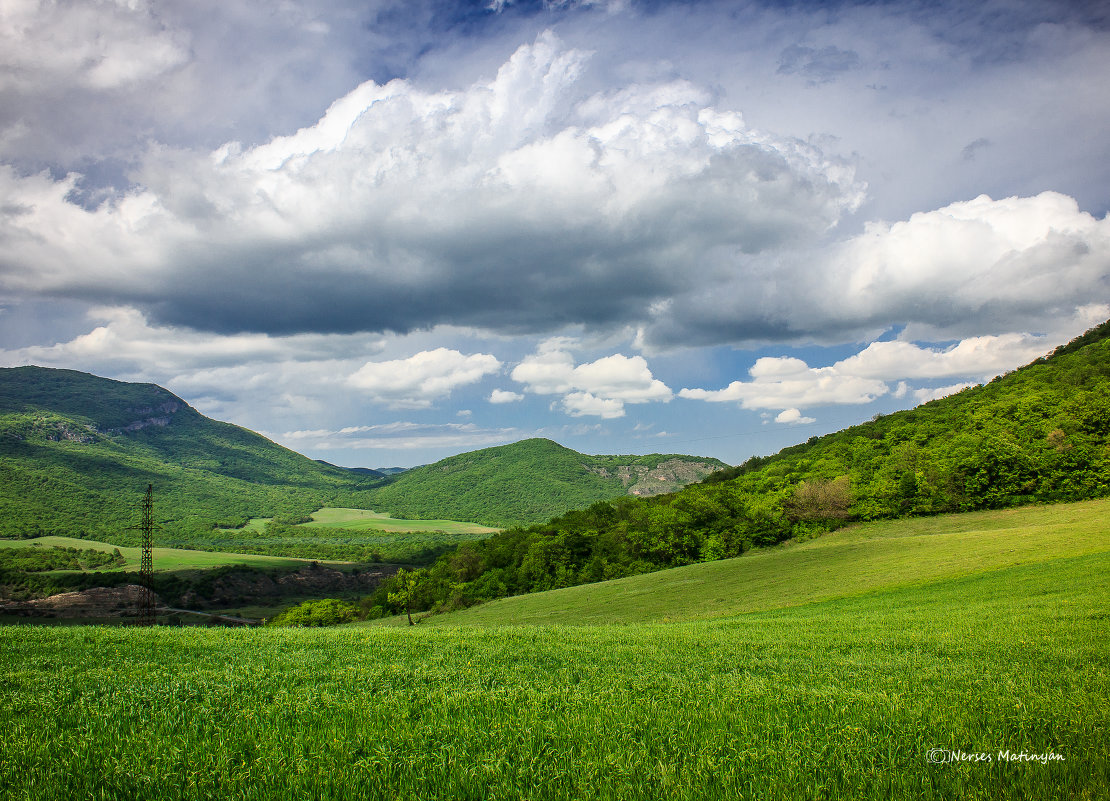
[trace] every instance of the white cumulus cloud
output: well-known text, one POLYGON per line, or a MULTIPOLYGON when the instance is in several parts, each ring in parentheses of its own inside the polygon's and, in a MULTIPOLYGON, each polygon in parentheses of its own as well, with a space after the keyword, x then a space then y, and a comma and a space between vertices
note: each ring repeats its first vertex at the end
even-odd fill
POLYGON ((624 416, 625 412, 624 405, 621 401, 613 399, 599 398, 588 392, 576 391, 566 395, 558 404, 566 413, 573 417, 596 416, 605 419, 614 419, 624 416))
POLYGON ((937 378, 953 376, 994 376, 1044 355, 1046 348, 1046 337, 1028 334, 1007 334, 996 336, 971 337, 946 348, 929 348, 900 340, 874 342, 859 353, 836 364, 838 372, 862 377, 892 379, 899 378, 937 378))
POLYGON ((716 402, 737 402, 745 409, 782 409, 801 408, 830 404, 857 404, 868 403, 890 391, 882 380, 842 374, 834 367, 811 368, 802 360, 795 358, 761 357, 750 370, 752 381, 734 381, 722 390, 681 389, 679 397, 716 402))
POLYGON ((517 402, 524 399, 524 395, 516 392, 506 390, 496 389, 491 392, 489 399, 490 404, 504 404, 517 402))
POLYGON ((964 382, 942 387, 918 389, 913 392, 915 400, 919 403, 924 403, 932 400, 936 400, 956 393, 975 385, 973 384, 964 382))
POLYGON ((524 359, 511 372, 512 379, 525 385, 526 391, 535 394, 564 394, 561 407, 573 416, 594 415, 611 418, 624 415, 624 403, 668 402, 674 394, 661 380, 655 379, 644 357, 615 354, 582 364, 576 364, 573 354, 567 349, 573 344, 563 337, 542 342, 536 353, 524 359))
POLYGON ((434 401, 448 396, 458 387, 478 382, 487 375, 497 373, 501 368, 501 362, 491 354, 477 354, 465 355, 456 350, 441 347, 430 351, 422 351, 408 358, 366 363, 349 377, 348 382, 365 393, 372 400, 385 403, 393 407, 427 408, 434 401))
POLYGON ((718 390, 684 388, 677 394, 683 398, 713 402, 734 402, 747 409, 781 409, 776 422, 812 422, 811 418, 803 418, 799 409, 835 404, 850 405, 869 403, 888 394, 900 399, 911 393, 918 403, 943 397, 1031 362, 1051 349, 1053 343, 1067 341, 1088 327, 1088 318, 1100 321, 1110 314, 1110 308, 1096 304, 1088 307, 1071 319, 1059 321, 1054 333, 1045 335, 1011 334, 968 338, 946 347, 928 347, 901 340, 873 342, 860 352, 825 367, 811 367, 803 360, 793 357, 761 357, 749 370, 750 381, 737 380, 718 390), (968 376, 977 380, 942 387, 911 390, 905 379, 936 379, 968 376), (893 390, 888 382, 896 382, 893 390))
POLYGON ((1100 220, 1078 209, 1075 199, 1053 192, 1045 192, 1033 197, 1012 197, 994 200, 984 195, 930 212, 915 213, 908 220, 892 224, 870 223, 863 234, 845 243, 834 255, 821 289, 835 293, 827 308, 837 316, 864 321, 896 316, 916 326, 910 335, 920 335, 923 329, 964 330, 1007 324, 1011 330, 1036 329, 1024 315, 1069 314, 1083 304, 1110 299, 1110 216, 1100 220))
POLYGON ((775 418, 775 423, 796 425, 809 424, 816 422, 815 418, 803 416, 797 408, 791 408, 781 411, 775 418))

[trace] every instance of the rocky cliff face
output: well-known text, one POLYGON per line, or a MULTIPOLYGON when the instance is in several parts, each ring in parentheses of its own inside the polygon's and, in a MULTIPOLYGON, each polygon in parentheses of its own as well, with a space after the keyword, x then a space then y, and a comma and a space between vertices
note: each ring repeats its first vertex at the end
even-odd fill
MULTIPOLYGON (((182 592, 165 592, 155 595, 155 606, 199 611, 223 609, 250 604, 266 605, 284 598, 325 598, 348 593, 369 594, 384 580, 395 573, 399 567, 392 565, 377 565, 345 572, 320 563, 311 563, 293 572, 278 574, 249 569, 225 571, 209 580, 202 580, 182 592)), ((39 599, 0 601, 0 614, 31 617, 104 620, 134 617, 145 589, 137 585, 125 585, 117 587, 95 587, 79 591, 59 593, 39 599)))
POLYGON ((128 412, 135 415, 135 419, 120 428, 104 433, 132 432, 153 426, 164 427, 170 425, 173 415, 184 405, 175 401, 168 401, 158 405, 138 408, 128 408, 128 412))
MULTIPOLYGON (((0 601, 0 613, 34 617, 61 618, 117 618, 134 616, 142 597, 146 590, 137 584, 109 588, 97 587, 75 592, 60 593, 45 598, 22 601, 0 601)), ((155 595, 155 606, 162 606, 162 601, 155 595)))
POLYGON ((206 609, 262 602, 287 597, 320 597, 349 592, 369 593, 385 579, 395 573, 399 567, 392 565, 381 565, 370 568, 347 572, 317 563, 312 563, 294 572, 276 576, 256 571, 238 571, 225 574, 213 580, 210 585, 202 590, 190 590, 182 594, 179 602, 189 609, 206 609))
POLYGON ((582 465, 587 470, 607 479, 614 476, 619 479, 629 495, 643 497, 674 492, 689 484, 699 481, 719 469, 721 465, 683 459, 671 459, 659 463, 655 468, 644 465, 620 465, 612 472, 607 469, 582 465))

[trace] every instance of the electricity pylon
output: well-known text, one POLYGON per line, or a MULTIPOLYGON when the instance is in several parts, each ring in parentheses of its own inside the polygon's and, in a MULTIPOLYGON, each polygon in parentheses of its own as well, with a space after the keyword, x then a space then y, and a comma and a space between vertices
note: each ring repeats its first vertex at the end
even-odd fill
POLYGON ((153 535, 153 486, 149 484, 142 503, 141 530, 141 557, 139 575, 139 579, 142 589, 136 625, 145 626, 151 626, 155 624, 155 608, 154 601, 152 555, 153 535))

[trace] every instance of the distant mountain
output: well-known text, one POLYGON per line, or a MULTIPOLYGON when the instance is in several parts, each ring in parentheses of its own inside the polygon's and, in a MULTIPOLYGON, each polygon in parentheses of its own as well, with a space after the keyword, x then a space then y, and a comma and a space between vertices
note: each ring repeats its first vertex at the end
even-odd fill
POLYGON ((382 467, 378 468, 375 468, 375 471, 384 475, 396 475, 405 472, 412 468, 390 467, 382 467))
POLYGON ((676 490, 728 466, 716 459, 671 454, 639 456, 593 456, 579 453, 547 439, 530 439, 512 444, 470 452, 406 471, 380 487, 351 497, 350 503, 390 512, 394 517, 458 519, 499 526, 542 522, 571 509, 626 495, 643 497, 676 490))
POLYGON ((377 479, 311 460, 244 428, 208 419, 172 393, 155 385, 115 381, 71 370, 23 367, 0 369, 0 537, 18 537, 48 534, 109 538, 118 543, 134 538, 140 499, 148 483, 155 485, 156 518, 166 526, 163 540, 186 542, 201 538, 216 525, 237 526, 254 517, 300 517, 316 509, 340 491, 364 487, 377 479))
POLYGON ((314 460, 319 464, 329 467, 347 471, 347 472, 359 475, 378 479, 383 478, 388 474, 384 471, 381 471, 368 468, 357 467, 349 468, 338 466, 323 460, 314 460))

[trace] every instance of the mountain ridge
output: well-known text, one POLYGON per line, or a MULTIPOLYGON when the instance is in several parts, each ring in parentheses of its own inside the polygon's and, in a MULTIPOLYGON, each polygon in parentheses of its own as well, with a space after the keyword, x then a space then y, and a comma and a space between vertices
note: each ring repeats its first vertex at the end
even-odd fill
POLYGON ((89 538, 104 537, 123 545, 137 537, 133 529, 140 495, 148 483, 155 483, 161 522, 173 525, 166 536, 178 543, 195 540, 217 525, 241 525, 254 516, 307 515, 341 488, 360 486, 358 475, 316 463, 247 429, 207 418, 171 392, 155 385, 122 382, 75 371, 34 367, 0 368, 0 536, 25 537, 58 534, 89 538))
POLYGON ((365 468, 345 468, 304 456, 244 428, 206 417, 171 392, 155 384, 123 382, 73 370, 28 366, 0 369, 0 537, 29 537, 56 534, 132 544, 139 500, 148 482, 155 485, 160 521, 167 527, 163 537, 177 546, 203 547, 215 529, 234 529, 257 517, 296 523, 324 505, 372 508, 392 507, 406 516, 494 523, 542 522, 575 506, 613 497, 641 485, 643 493, 674 482, 687 483, 725 465, 715 460, 667 454, 687 469, 685 476, 661 474, 661 457, 586 456, 549 440, 528 440, 491 449, 461 453, 435 464, 388 474, 365 468), (474 484, 483 504, 494 501, 510 505, 486 515, 475 507, 460 506, 453 486, 436 489, 426 480, 449 473, 453 481, 474 484), (419 486, 425 497, 418 509, 402 501, 397 486, 419 486), (514 475, 505 480, 487 463, 492 459, 514 475), (381 497, 371 491, 377 485, 394 488, 381 497))

